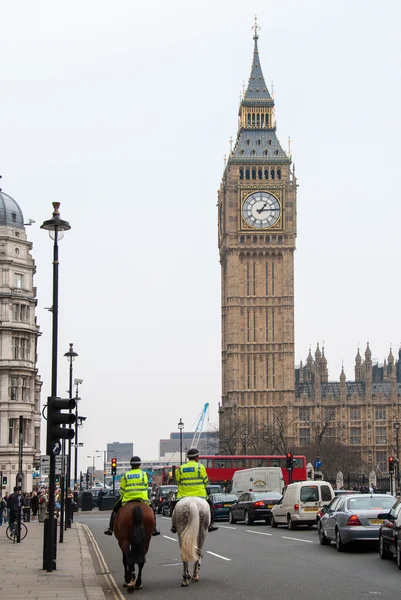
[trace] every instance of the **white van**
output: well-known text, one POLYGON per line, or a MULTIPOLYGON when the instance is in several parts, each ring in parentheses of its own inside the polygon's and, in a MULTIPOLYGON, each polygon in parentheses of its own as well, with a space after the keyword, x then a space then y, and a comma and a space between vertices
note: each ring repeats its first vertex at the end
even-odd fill
POLYGON ((311 526, 316 523, 316 519, 317 513, 323 506, 328 504, 335 496, 333 488, 329 482, 320 480, 316 481, 310 481, 296 482, 289 485, 285 488, 282 500, 272 509, 271 524, 272 528, 280 524, 287 524, 289 529, 293 530, 298 525, 306 525, 311 526))
POLYGON ((231 493, 239 495, 245 492, 274 491, 281 493, 285 484, 283 477, 281 467, 259 467, 257 468, 243 469, 235 472, 232 481, 231 493))

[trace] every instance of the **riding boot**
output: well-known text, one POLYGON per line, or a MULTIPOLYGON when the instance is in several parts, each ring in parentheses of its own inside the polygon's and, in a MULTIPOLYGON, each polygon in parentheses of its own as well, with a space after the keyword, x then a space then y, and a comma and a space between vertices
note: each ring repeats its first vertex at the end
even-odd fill
POLYGON ((208 532, 213 532, 218 530, 219 529, 214 523, 213 507, 212 502, 208 499, 207 501, 209 505, 211 518, 210 523, 208 528, 208 532))
POLYGON ((157 529, 156 524, 156 513, 154 510, 154 529, 152 535, 152 536, 156 536, 160 535, 160 531, 157 529))
POLYGON ((109 527, 104 531, 104 534, 107 535, 112 536, 113 534, 113 529, 116 513, 114 508, 113 510, 110 517, 109 527))
MULTIPOLYGON (((170 501, 171 518, 172 518, 176 504, 177 504, 177 500, 170 501)), ((177 530, 173 524, 172 523, 171 529, 170 529, 172 533, 177 533, 177 530)))

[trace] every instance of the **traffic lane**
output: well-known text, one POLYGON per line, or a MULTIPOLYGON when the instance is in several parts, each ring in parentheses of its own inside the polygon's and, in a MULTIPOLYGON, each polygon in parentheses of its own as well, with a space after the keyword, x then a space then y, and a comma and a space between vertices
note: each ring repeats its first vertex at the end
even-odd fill
MULTIPOLYGON (((320 599, 324 591, 325 598, 337 599, 339 593, 353 600, 364 595, 380 594, 383 600, 398 597, 398 591, 401 580, 396 565, 381 560, 375 551, 361 552, 357 550, 342 554, 337 552, 334 547, 321 547, 318 541, 316 530, 298 529, 293 532, 285 528, 273 529, 263 525, 250 528, 239 524, 232 526, 226 525, 220 527, 219 531, 207 536, 198 590, 192 586, 191 595, 211 593, 220 599, 241 598, 251 593, 254 599, 265 599, 267 591, 273 587, 276 598, 286 600, 292 595, 301 598, 306 597, 310 600, 320 599)), ((164 597, 165 592, 176 589, 181 577, 181 564, 176 536, 170 533, 170 519, 159 519, 158 523, 163 535, 153 539, 144 573, 144 585, 150 597, 156 599, 164 597)), ((120 587, 123 579, 121 555, 114 539, 102 535, 108 519, 103 512, 85 518, 97 540, 109 567, 120 587)))

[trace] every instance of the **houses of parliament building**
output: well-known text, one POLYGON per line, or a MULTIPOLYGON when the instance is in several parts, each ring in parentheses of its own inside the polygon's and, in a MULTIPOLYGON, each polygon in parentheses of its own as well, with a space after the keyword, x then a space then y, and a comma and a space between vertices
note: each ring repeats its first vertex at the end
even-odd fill
POLYGON ((401 421, 401 351, 395 361, 391 349, 383 367, 373 363, 369 344, 361 357, 359 348, 356 355, 354 381, 347 381, 343 370, 338 381, 329 381, 327 363, 323 348, 308 356, 305 362, 295 369, 294 338, 294 257, 297 229, 297 181, 290 154, 283 150, 276 134, 275 103, 263 77, 258 46, 258 28, 255 21, 253 60, 248 85, 240 103, 237 139, 227 161, 218 193, 218 241, 221 269, 222 335, 222 395, 219 413, 220 421, 220 436, 229 435, 234 422, 240 422, 250 429, 271 424, 278 409, 287 421, 286 442, 288 450, 310 445, 319 423, 326 423, 326 433, 356 451, 369 471, 386 472, 388 455, 396 455, 395 429, 401 421))

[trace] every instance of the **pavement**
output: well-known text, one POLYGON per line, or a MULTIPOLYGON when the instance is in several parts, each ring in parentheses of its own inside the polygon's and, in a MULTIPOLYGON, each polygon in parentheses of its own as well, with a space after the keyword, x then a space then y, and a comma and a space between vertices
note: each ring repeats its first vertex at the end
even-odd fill
POLYGON ((57 569, 50 573, 43 570, 43 523, 30 522, 25 524, 28 529, 28 534, 22 542, 15 544, 6 537, 6 523, 0 527, 0 599, 8 600, 15 599, 35 600, 54 599, 83 600, 106 600, 95 570, 90 554, 84 526, 76 522, 65 532, 63 544, 57 544, 57 569))

